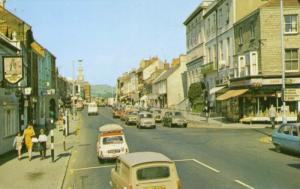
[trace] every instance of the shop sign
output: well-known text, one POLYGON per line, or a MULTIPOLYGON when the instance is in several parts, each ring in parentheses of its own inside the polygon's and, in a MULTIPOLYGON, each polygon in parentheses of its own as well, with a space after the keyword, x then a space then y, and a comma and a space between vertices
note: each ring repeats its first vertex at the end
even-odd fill
POLYGON ((23 77, 23 66, 22 57, 20 56, 5 56, 7 57, 3 57, 3 71, 4 79, 8 82, 12 84, 17 84, 23 77))
POLYGON ((297 88, 293 89, 285 89, 284 94, 284 100, 287 101, 300 101, 300 89, 296 89, 297 88))

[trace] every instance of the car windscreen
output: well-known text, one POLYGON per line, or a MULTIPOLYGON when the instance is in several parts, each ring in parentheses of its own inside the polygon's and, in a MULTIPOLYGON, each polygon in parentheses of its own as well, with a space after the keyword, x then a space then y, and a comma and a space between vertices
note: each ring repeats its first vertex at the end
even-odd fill
POLYGON ((118 144, 123 143, 123 137, 121 136, 109 136, 111 137, 107 137, 103 138, 103 143, 104 145, 111 144, 118 144))
POLYGON ((151 167, 139 169, 137 171, 137 179, 141 181, 146 180, 160 179, 167 178, 170 176, 170 170, 168 166, 157 166, 155 167, 151 167))
POLYGON ((152 118, 152 114, 140 114, 140 117, 143 118, 152 118))

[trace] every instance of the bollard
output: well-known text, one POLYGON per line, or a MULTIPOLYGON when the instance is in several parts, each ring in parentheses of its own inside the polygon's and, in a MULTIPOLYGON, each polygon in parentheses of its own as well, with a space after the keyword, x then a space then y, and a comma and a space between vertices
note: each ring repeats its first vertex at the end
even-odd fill
POLYGON ((54 162, 54 135, 53 128, 50 132, 51 140, 51 154, 52 162, 54 162))

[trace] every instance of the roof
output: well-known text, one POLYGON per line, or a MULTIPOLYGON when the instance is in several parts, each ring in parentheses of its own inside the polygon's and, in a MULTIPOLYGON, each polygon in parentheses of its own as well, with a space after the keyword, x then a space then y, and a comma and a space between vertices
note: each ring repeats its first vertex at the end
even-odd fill
POLYGON ((155 83, 165 80, 180 67, 178 66, 174 67, 172 67, 170 68, 166 71, 161 74, 158 78, 153 81, 153 83, 155 83))
POLYGON ((134 166, 145 163, 158 162, 163 162, 174 163, 169 158, 164 155, 160 153, 152 152, 134 152, 136 153, 132 153, 121 155, 120 154, 119 159, 127 165, 131 167, 134 166))
POLYGON ((201 2, 199 6, 192 12, 184 22, 183 24, 186 25, 196 17, 196 15, 197 15, 204 9, 208 7, 208 3, 210 3, 214 1, 215 0, 206 0, 202 2, 201 2))
POLYGON ((118 131, 122 131, 123 129, 120 125, 116 124, 107 124, 105 125, 104 125, 100 127, 99 128, 99 132, 111 132, 118 131))

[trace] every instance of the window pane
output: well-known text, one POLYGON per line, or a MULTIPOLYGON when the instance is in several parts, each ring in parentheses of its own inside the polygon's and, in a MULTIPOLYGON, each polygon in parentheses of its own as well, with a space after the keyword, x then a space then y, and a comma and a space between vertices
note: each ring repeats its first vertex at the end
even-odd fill
POLYGON ((291 51, 289 50, 285 50, 285 60, 290 60, 291 58, 291 51))
POLYGON ((285 23, 291 23, 291 16, 284 16, 285 20, 285 23))
POLYGON ((152 167, 140 169, 137 172, 137 179, 140 180, 148 180, 157 179, 168 178, 170 176, 170 172, 169 167, 165 167, 161 166, 163 167, 152 167))
POLYGON ((298 52, 299 51, 295 50, 290 51, 292 52, 292 54, 291 58, 294 60, 298 60, 298 52))
POLYGON ((292 61, 291 64, 291 69, 294 70, 298 70, 298 61, 292 61))

